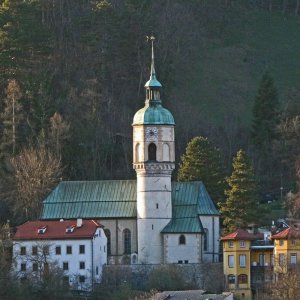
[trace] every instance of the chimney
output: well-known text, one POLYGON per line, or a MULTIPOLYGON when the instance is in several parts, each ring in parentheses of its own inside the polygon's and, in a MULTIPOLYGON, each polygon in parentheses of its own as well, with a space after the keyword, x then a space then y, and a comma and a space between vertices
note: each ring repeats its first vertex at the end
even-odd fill
POLYGON ((82 227, 83 223, 82 225, 83 221, 82 218, 77 218, 77 222, 76 227, 78 228, 82 227))

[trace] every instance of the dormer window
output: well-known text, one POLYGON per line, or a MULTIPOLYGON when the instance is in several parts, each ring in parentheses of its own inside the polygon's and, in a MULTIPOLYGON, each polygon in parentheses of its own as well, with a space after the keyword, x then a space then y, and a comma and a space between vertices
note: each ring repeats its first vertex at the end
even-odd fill
POLYGON ((66 233, 73 233, 75 228, 75 227, 73 224, 72 226, 68 226, 66 229, 66 233))
POLYGON ((43 226, 38 228, 38 234, 44 234, 45 233, 47 229, 47 225, 43 226))

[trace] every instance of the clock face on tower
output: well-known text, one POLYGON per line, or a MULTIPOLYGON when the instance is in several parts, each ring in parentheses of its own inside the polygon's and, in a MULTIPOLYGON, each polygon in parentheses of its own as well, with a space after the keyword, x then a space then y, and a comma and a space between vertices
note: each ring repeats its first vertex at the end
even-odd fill
POLYGON ((146 130, 146 141, 157 141, 158 137, 158 129, 155 127, 147 127, 146 130))

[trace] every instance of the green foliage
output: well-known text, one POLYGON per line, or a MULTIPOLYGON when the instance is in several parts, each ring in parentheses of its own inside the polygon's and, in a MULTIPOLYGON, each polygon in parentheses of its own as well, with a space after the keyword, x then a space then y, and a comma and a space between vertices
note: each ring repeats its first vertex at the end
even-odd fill
POLYGON ((279 122, 279 112, 280 112, 278 99, 277 92, 274 86, 273 80, 267 71, 263 76, 260 83, 254 105, 253 110, 252 140, 255 147, 260 151, 267 151, 269 150, 273 140, 276 136, 276 127, 279 122))
POLYGON ((224 224, 229 232, 233 231, 237 228, 246 228, 249 223, 258 221, 260 216, 258 208, 257 194, 257 190, 254 173, 249 159, 243 150, 239 150, 236 156, 233 160, 233 170, 231 176, 226 179, 229 187, 225 192, 227 197, 225 203, 221 204, 221 212, 224 219, 224 224))
POLYGON ((214 203, 222 202, 224 199, 224 178, 225 176, 221 158, 220 151, 215 147, 211 143, 207 138, 200 136, 192 139, 188 144, 186 149, 186 153, 182 155, 179 169, 178 174, 178 181, 202 181, 205 185, 214 203))

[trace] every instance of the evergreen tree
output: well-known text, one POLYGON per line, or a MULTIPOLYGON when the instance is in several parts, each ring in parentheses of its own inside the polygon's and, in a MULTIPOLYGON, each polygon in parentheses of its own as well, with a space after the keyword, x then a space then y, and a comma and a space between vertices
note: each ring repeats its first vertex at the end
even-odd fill
POLYGON ((186 153, 182 155, 181 160, 180 167, 178 173, 178 181, 197 181, 201 180, 205 185, 211 197, 215 204, 224 200, 224 180, 225 176, 220 153, 218 149, 212 145, 208 139, 204 137, 200 136, 192 139, 188 144, 186 149, 186 153))
POLYGON ((233 168, 232 175, 226 179, 229 187, 225 192, 227 198, 225 203, 221 204, 221 210, 224 220, 224 224, 229 232, 239 228, 244 228, 251 222, 255 222, 258 218, 257 202, 256 185, 253 169, 249 160, 246 154, 243 150, 239 150, 236 157, 233 160, 233 168))
POLYGON ((272 141, 276 136, 276 127, 279 122, 279 102, 276 90, 273 83, 273 80, 267 71, 263 76, 259 86, 253 109, 252 141, 254 145, 258 150, 263 152, 268 151, 272 141))

